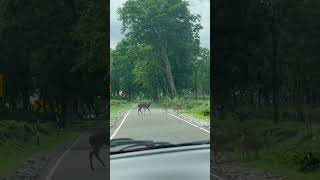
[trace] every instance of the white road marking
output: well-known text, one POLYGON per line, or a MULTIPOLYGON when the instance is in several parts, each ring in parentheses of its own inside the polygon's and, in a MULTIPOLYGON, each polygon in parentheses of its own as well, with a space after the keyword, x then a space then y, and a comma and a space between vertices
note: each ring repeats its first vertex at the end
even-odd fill
POLYGON ((199 126, 189 122, 173 114, 170 113, 168 114, 174 117, 187 123, 202 130, 208 133, 209 133, 211 132, 199 126))
POLYGON ((132 109, 130 109, 127 113, 123 119, 121 123, 117 128, 110 138, 110 140, 114 138, 118 132, 125 121, 127 117, 132 109))
POLYGON ((224 180, 224 179, 211 173, 211 177, 212 175, 213 177, 218 179, 219 180, 224 180))
POLYGON ((75 140, 77 141, 74 141, 72 145, 60 156, 53 167, 50 171, 48 175, 45 179, 46 180, 51 180, 55 171, 56 170, 58 166, 61 162, 64 157, 64 155, 65 157, 67 153, 68 154, 70 150, 79 140, 81 136, 81 135, 75 140))

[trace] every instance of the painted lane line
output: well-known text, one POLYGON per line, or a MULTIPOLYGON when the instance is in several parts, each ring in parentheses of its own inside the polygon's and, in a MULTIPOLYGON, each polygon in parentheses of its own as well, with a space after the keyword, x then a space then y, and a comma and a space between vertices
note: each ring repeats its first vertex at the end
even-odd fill
POLYGON ((131 111, 133 109, 130 109, 127 113, 123 119, 121 123, 117 128, 110 138, 111 141, 116 135, 125 121, 127 117, 131 111))
POLYGON ((224 180, 224 179, 211 173, 211 177, 212 176, 216 179, 220 180, 224 180))
POLYGON ((64 157, 70 152, 71 148, 72 148, 76 145, 74 144, 77 144, 81 136, 82 135, 80 135, 66 151, 60 156, 53 167, 50 171, 48 175, 45 179, 46 180, 52 180, 53 175, 55 172, 57 168, 61 162, 64 157))
POLYGON ((199 126, 194 124, 179 117, 170 113, 168 114, 174 117, 187 123, 202 130, 208 133, 209 133, 211 132, 199 126))

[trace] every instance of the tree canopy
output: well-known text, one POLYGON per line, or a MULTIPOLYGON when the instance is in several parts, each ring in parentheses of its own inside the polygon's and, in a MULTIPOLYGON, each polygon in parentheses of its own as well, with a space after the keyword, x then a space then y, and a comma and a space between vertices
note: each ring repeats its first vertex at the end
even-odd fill
POLYGON ((120 90, 124 91, 130 96, 142 95, 156 99, 161 95, 181 95, 191 93, 196 93, 195 87, 201 94, 208 94, 209 80, 209 50, 205 48, 200 48, 199 30, 202 28, 200 24, 200 16, 191 14, 188 7, 188 2, 180 0, 171 1, 167 0, 155 1, 157 0, 145 0, 143 1, 129 0, 124 3, 123 7, 118 9, 118 13, 123 26, 122 31, 126 36, 111 53, 111 81, 113 84, 115 94, 120 90), (197 75, 202 78, 203 82, 194 79, 197 75), (199 83, 199 87, 194 85, 199 83))

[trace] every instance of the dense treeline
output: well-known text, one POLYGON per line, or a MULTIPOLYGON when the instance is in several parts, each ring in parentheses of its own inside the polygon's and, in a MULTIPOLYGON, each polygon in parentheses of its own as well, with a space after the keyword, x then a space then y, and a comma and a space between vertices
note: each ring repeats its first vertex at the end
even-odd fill
POLYGON ((62 106, 65 118, 73 110, 78 111, 78 107, 82 106, 86 104, 90 107, 98 96, 104 97, 107 91, 104 80, 107 68, 108 47, 107 44, 108 40, 106 31, 107 27, 107 17, 108 13, 106 1, 62 0, 49 1, 35 0, 0 0, 0 73, 5 76, 5 96, 3 99, 9 104, 12 111, 22 110, 26 111, 30 110, 29 97, 37 91, 44 103, 49 105, 44 110, 50 112, 54 112, 54 103, 56 102, 62 106))
POLYGON ((139 1, 129 0, 117 11, 123 26, 122 30, 125 36, 123 40, 117 44, 116 49, 110 49, 110 55, 111 61, 110 74, 112 89, 112 95, 119 96, 120 92, 128 99, 140 96, 156 100, 161 96, 187 96, 209 95, 210 66, 209 53, 209 49, 200 47, 199 30, 202 28, 199 22, 201 17, 190 13, 187 2, 180 0, 173 1, 165 0, 155 0, 139 1))
POLYGON ((213 46, 214 51, 213 56, 213 73, 212 80, 214 112, 218 113, 223 104, 225 110, 229 110, 234 111, 238 108, 244 105, 254 105, 260 107, 273 107, 273 118, 274 122, 278 122, 282 106, 289 107, 295 111, 298 120, 304 121, 306 117, 305 110, 306 105, 320 105, 320 73, 319 69, 320 65, 319 56, 320 54, 317 48, 319 40, 320 24, 316 19, 320 16, 318 9, 320 8, 320 2, 315 0, 304 1, 294 0, 264 0, 260 1, 250 0, 241 1, 231 0, 220 0, 215 2, 213 13, 214 21, 217 25, 213 27, 213 35, 214 39, 213 46))

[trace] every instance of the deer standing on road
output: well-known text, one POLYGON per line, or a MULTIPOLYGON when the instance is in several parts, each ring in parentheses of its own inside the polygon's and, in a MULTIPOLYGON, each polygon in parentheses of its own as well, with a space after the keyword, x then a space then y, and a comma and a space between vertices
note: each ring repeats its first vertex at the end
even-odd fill
POLYGON ((168 106, 167 102, 164 102, 163 105, 163 109, 162 107, 163 113, 166 113, 167 115, 168 111, 168 106))
POLYGON ((92 156, 95 155, 95 156, 99 161, 102 165, 104 167, 106 167, 104 162, 101 159, 99 155, 99 153, 102 147, 106 145, 108 141, 107 135, 107 131, 104 129, 99 129, 99 130, 92 134, 89 138, 89 142, 92 148, 93 149, 89 152, 90 164, 91 169, 94 170, 94 168, 92 164, 92 156))
POLYGON ((178 114, 180 109, 180 112, 182 108, 181 104, 177 104, 175 105, 174 105, 173 109, 173 113, 177 112, 178 114))
POLYGON ((151 115, 150 107, 151 105, 151 102, 147 103, 142 103, 138 104, 138 116, 140 111, 142 115, 143 114, 141 110, 143 107, 144 109, 144 115, 147 108, 151 115))

